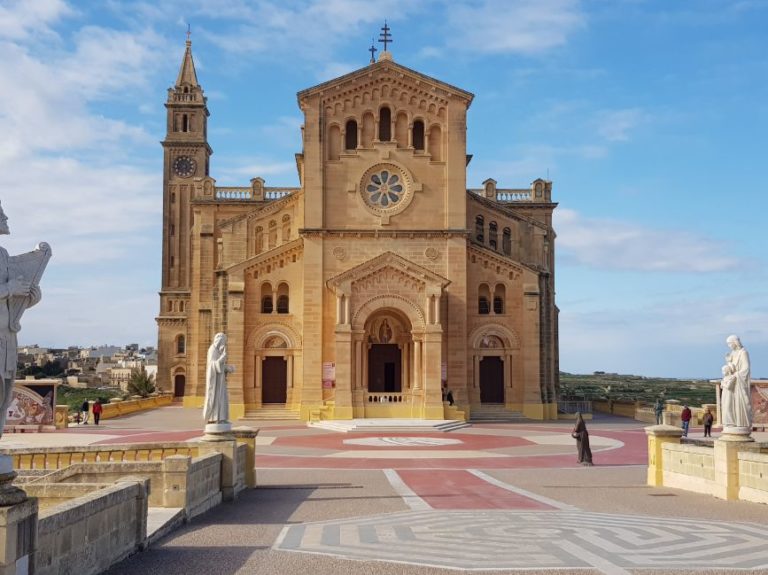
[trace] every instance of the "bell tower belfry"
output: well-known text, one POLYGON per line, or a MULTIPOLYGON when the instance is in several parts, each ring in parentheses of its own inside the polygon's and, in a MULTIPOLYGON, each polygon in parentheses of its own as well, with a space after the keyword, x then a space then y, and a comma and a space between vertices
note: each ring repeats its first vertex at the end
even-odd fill
POLYGON ((166 102, 167 116, 166 136, 162 143, 164 152, 163 173, 162 282, 160 297, 160 312, 157 319, 159 355, 157 382, 159 389, 172 390, 179 396, 183 395, 186 378, 187 315, 189 310, 191 279, 191 241, 192 213, 191 204, 196 182, 209 175, 209 161, 212 151, 207 140, 207 120, 209 116, 207 100, 197 78, 188 34, 183 60, 174 86, 169 88, 166 102))

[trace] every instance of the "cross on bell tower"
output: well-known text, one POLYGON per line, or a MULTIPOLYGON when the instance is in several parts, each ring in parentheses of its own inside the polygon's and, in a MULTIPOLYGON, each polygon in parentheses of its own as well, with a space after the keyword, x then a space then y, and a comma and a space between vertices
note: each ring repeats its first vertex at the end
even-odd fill
POLYGON ((368 50, 371 54, 370 62, 371 64, 375 63, 375 53, 379 50, 375 47, 373 37, 371 46, 368 50))

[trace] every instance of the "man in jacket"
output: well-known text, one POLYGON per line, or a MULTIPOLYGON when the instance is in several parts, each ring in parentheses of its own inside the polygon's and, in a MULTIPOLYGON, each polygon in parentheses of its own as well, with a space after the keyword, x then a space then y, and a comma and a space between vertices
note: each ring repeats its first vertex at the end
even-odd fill
POLYGON ((681 415, 681 419, 683 432, 683 436, 687 438, 691 418, 692 414, 690 409, 686 404, 683 408, 681 415))

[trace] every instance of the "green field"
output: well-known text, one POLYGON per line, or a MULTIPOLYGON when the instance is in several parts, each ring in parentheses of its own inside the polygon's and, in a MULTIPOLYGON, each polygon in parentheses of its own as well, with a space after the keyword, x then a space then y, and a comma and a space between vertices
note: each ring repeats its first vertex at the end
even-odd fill
POLYGON ((103 403, 114 397, 121 397, 125 394, 119 389, 110 390, 94 389, 88 389, 74 388, 64 384, 58 387, 57 392, 57 405, 68 405, 71 413, 79 410, 84 400, 93 400, 100 399, 103 403))
POLYGON ((657 378, 629 375, 602 373, 597 373, 590 375, 579 375, 560 372, 560 388, 562 400, 597 400, 601 399, 637 401, 653 404, 658 397, 664 400, 676 400, 696 406, 716 402, 715 385, 706 380, 688 380, 657 378))

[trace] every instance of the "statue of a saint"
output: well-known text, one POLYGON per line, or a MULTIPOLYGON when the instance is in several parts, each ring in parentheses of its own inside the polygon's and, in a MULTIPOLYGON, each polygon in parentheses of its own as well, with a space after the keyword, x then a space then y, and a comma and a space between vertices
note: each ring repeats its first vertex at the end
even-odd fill
MULTIPOLYGON (((37 304, 41 299, 39 280, 50 256, 50 249, 47 244, 41 244, 37 251, 10 258, 8 252, 0 246, 0 370, 2 374, 2 388, 0 392, 0 437, 5 425, 9 405, 12 401, 17 362, 17 333, 20 329, 19 319, 24 310, 37 304)), ((7 217, 0 205, 0 235, 10 234, 7 217)))
POLYGON ((750 434, 752 429, 751 386, 750 362, 748 353, 736 335, 730 335, 726 341, 731 350, 725 357, 726 363, 722 368, 723 377, 721 383, 721 408, 723 428, 724 433, 750 434))
POLYGON ((234 366, 227 364, 227 353, 226 349, 227 337, 224 333, 217 333, 214 337, 213 342, 208 350, 207 356, 206 379, 206 393, 203 411, 203 418, 208 424, 229 423, 229 404, 226 377, 228 373, 234 372, 234 366))

